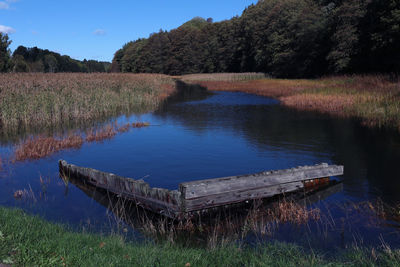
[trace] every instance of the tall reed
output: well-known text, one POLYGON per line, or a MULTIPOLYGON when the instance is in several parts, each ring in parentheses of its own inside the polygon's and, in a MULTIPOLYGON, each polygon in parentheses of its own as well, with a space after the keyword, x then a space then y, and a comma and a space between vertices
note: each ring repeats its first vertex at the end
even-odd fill
POLYGON ((74 148, 76 149, 81 147, 83 143, 83 138, 79 135, 70 135, 65 138, 60 139, 52 137, 45 137, 41 136, 37 137, 32 137, 24 142, 20 143, 15 150, 15 156, 14 160, 19 161, 23 161, 29 159, 39 159, 50 155, 56 152, 66 149, 70 149, 74 148))
POLYGON ((267 75, 263 73, 252 73, 248 72, 250 73, 224 73, 202 74, 191 74, 185 75, 181 77, 184 81, 190 82, 197 81, 227 81, 231 82, 240 81, 244 81, 262 79, 267 77, 267 75))
MULTIPOLYGON (((34 136, 22 141, 16 146, 14 154, 14 161, 18 161, 31 160, 43 158, 51 155, 62 150, 71 149, 78 149, 83 145, 84 141, 89 142, 100 142, 105 140, 114 138, 117 133, 125 133, 131 128, 140 128, 149 126, 150 124, 146 122, 138 122, 128 123, 121 126, 114 122, 101 127, 93 128, 89 129, 85 135, 78 131, 75 132, 66 136, 57 137, 49 136, 51 137, 41 136, 34 136)), ((0 158, 0 171, 1 169, 1 156, 0 158)))
POLYGON ((169 76, 154 74, 106 74, 60 73, 56 74, 36 73, 10 73, 8 74, 0 74, 0 125, 3 132, 18 130, 22 128, 52 127, 79 121, 94 121, 106 117, 110 117, 126 113, 145 112, 155 109, 163 99, 174 91, 174 82, 169 76))
POLYGON ((363 124, 370 126, 382 126, 393 127, 400 130, 400 82, 397 80, 393 81, 387 76, 374 75, 362 76, 345 76, 329 77, 312 80, 261 79, 256 80, 232 81, 219 79, 217 74, 215 79, 211 79, 207 76, 202 80, 200 75, 197 79, 186 78, 184 75, 181 79, 194 83, 200 84, 206 87, 210 90, 221 91, 230 91, 250 93, 279 99, 283 105, 295 108, 301 110, 316 111, 337 116, 359 118, 363 124))

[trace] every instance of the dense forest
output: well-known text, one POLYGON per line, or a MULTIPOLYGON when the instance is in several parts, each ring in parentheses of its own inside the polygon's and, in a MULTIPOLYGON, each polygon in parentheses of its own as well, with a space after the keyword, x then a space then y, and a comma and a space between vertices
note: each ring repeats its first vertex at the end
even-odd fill
POLYGON ((81 61, 73 59, 68 56, 47 50, 40 49, 36 47, 30 48, 19 46, 11 55, 11 51, 8 48, 11 42, 7 35, 0 33, 0 72, 57 72, 107 72, 110 67, 110 62, 101 62, 93 60, 86 60, 81 61))
POLYGON ((400 1, 396 0, 260 0, 257 4, 247 7, 240 16, 225 21, 213 23, 212 19, 196 18, 169 32, 160 30, 146 38, 127 43, 115 53, 111 68, 113 72, 161 73, 174 75, 192 73, 230 72, 263 72, 278 77, 313 77, 330 74, 357 73, 387 73, 398 74, 400 70, 400 1))

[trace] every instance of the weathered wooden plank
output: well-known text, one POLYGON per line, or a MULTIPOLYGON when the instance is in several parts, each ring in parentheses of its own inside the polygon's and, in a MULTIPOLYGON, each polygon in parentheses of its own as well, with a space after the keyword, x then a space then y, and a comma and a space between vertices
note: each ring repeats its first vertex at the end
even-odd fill
POLYGON ((289 183, 325 177, 335 176, 343 174, 343 166, 320 164, 321 165, 307 166, 284 170, 274 171, 268 171, 255 174, 244 175, 196 181, 183 183, 180 184, 180 190, 184 199, 187 200, 212 195, 231 192, 244 189, 245 188, 250 190, 258 188, 273 186, 279 184, 289 183))
POLYGON ((169 190, 161 188, 151 188, 147 183, 142 180, 135 180, 131 178, 127 178, 89 168, 78 167, 72 164, 69 164, 65 161, 59 161, 60 170, 63 174, 85 180, 86 182, 99 188, 101 188, 118 195, 121 197, 135 201, 139 205, 154 212, 162 214, 166 216, 175 218, 181 214, 181 193, 176 190, 169 190))
POLYGON ((205 209, 223 205, 238 203, 248 200, 260 199, 290 192, 304 188, 304 184, 301 182, 295 182, 289 183, 276 185, 267 187, 255 188, 250 189, 244 188, 241 190, 232 191, 224 193, 204 196, 192 199, 186 199, 184 203, 184 211, 187 212, 205 209))
POLYGON ((307 166, 284 170, 263 172, 255 174, 228 177, 190 182, 180 184, 180 191, 160 188, 152 188, 144 181, 123 177, 110 173, 103 172, 89 168, 79 167, 60 160, 60 172, 68 176, 72 176, 82 180, 92 185, 106 190, 127 199, 135 201, 139 205, 149 210, 174 218, 179 217, 188 212, 207 209, 242 202, 247 200, 260 199, 284 193, 292 192, 314 184, 321 184, 320 181, 325 181, 326 177, 339 175, 343 175, 343 166, 323 164, 312 166, 307 166), (313 179, 321 179, 314 182, 313 179))

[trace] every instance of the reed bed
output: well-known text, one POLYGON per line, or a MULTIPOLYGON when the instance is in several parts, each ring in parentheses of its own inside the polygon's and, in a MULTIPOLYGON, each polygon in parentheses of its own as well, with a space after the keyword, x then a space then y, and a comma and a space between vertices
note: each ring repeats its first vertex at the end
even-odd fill
POLYGON ((150 126, 151 125, 147 122, 135 122, 137 123, 132 123, 132 127, 135 128, 141 128, 150 126))
POLYGON ((165 75, 153 74, 99 74, 67 73, 50 74, 44 73, 9 73, 0 75, 0 125, 3 132, 15 131, 27 128, 51 127, 70 124, 72 122, 80 122, 95 121, 102 118, 138 112, 147 112, 157 108, 161 101, 174 92, 175 88, 173 79, 165 75))
POLYGON ((116 131, 120 133, 124 133, 130 130, 131 126, 131 125, 132 124, 128 123, 117 127, 116 130, 116 131))
POLYGON ((70 135, 64 138, 45 137, 41 136, 37 137, 32 137, 24 142, 20 143, 16 148, 14 157, 15 161, 23 161, 29 159, 39 159, 50 155, 59 151, 72 148, 77 149, 81 147, 83 143, 83 138, 79 135, 70 135))
MULTIPOLYGON (((185 245, 199 245, 214 248, 220 245, 227 245, 239 239, 244 238, 250 233, 272 236, 279 227, 284 224, 290 224, 298 226, 305 226, 311 222, 319 222, 321 218, 319 209, 306 207, 297 203, 293 200, 283 199, 265 206, 262 201, 255 201, 251 207, 243 207, 239 209, 219 209, 202 213, 189 215, 185 220, 175 221, 162 216, 158 216, 139 207, 132 202, 122 198, 114 197, 112 194, 104 193, 103 201, 108 198, 108 207, 111 217, 112 225, 121 224, 124 228, 126 223, 139 230, 146 236, 157 241, 167 241, 171 243, 182 243, 185 245)), ((92 188, 88 191, 97 189, 92 188)))
POLYGON ((314 209, 308 208, 293 201, 278 201, 280 202, 274 203, 273 207, 267 210, 268 216, 273 219, 280 223, 290 223, 294 224, 299 225, 305 224, 310 221, 317 221, 321 218, 319 209, 315 208, 314 209))
POLYGON ((229 82, 244 81, 255 80, 262 79, 267 77, 267 75, 263 73, 216 73, 210 74, 204 73, 206 74, 190 74, 179 77, 188 82, 199 81, 225 81, 229 82))
POLYGON ((373 75, 365 76, 347 76, 329 77, 312 80, 260 79, 262 80, 234 81, 215 80, 209 79, 201 80, 201 74, 198 80, 191 80, 183 76, 182 79, 188 82, 194 82, 206 87, 210 90, 223 91, 245 92, 263 96, 277 98, 284 105, 300 110, 314 111, 344 117, 354 117, 360 119, 363 124, 368 126, 389 127, 393 127, 400 130, 400 84, 398 80, 392 80, 386 76, 373 75))
MULTIPOLYGON (((146 122, 135 122, 122 125, 116 123, 111 123, 99 128, 93 128, 89 130, 83 135, 78 132, 61 137, 49 137, 41 136, 31 137, 18 144, 15 149, 14 161, 21 161, 38 159, 47 157, 57 152, 68 149, 78 149, 86 142, 101 142, 115 137, 117 133, 125 133, 131 128, 140 128, 150 126, 150 123, 146 122)), ((1 169, 1 157, 0 159, 0 171, 1 169)))
POLYGON ((108 125, 103 128, 98 130, 91 130, 86 133, 86 139, 85 137, 86 142, 95 142, 93 141, 99 142, 107 139, 111 139, 118 133, 113 125, 108 125))

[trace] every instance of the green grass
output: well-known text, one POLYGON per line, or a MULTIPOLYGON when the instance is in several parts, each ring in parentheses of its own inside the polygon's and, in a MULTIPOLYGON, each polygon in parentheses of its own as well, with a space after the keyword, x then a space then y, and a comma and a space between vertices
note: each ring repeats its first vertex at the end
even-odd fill
POLYGON ((75 232, 62 225, 53 224, 34 216, 28 215, 20 210, 5 208, 0 208, 0 263, 11 264, 17 266, 333 266, 400 266, 400 251, 387 249, 379 252, 374 250, 360 249, 352 249, 330 261, 322 255, 309 253, 294 245, 278 242, 259 246, 254 248, 231 245, 212 249, 184 247, 168 243, 156 244, 150 242, 138 243, 128 243, 119 235, 105 235, 75 232))

